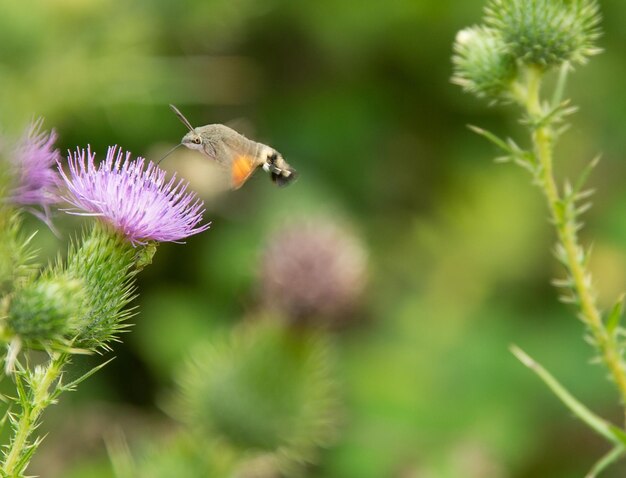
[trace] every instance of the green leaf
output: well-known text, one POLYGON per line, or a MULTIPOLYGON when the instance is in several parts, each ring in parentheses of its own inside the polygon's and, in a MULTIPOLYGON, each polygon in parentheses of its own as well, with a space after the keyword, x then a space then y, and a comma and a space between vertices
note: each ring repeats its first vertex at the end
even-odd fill
POLYGON ((4 414, 0 420, 0 433, 3 429, 4 431, 4 427, 6 424, 7 420, 8 420, 11 413, 11 406, 9 405, 6 410, 4 414))
POLYGON ((616 427, 594 413, 578 400, 555 379, 549 372, 517 346, 513 345, 510 348, 511 352, 526 366, 536 373, 561 401, 580 419, 599 434, 603 436, 609 441, 623 446, 624 432, 618 429, 619 433, 616 432, 616 427))
POLYGON ((609 427, 616 438, 620 441, 622 446, 626 448, 626 431, 625 431, 618 427, 612 424, 609 424, 609 427))
POLYGON ((61 392, 66 391, 73 391, 77 385, 91 376, 107 365, 116 358, 112 356, 112 358, 97 366, 92 369, 73 381, 65 385, 59 385, 56 390, 54 395, 55 399, 61 392))
POLYGON ((30 400, 29 395, 26 390, 21 376, 22 372, 16 371, 14 375, 15 379, 16 390, 17 392, 20 405, 26 410, 30 405, 30 400))
POLYGON ((613 335, 617 329, 623 313, 625 294, 622 294, 617 301, 611 310, 607 317, 606 322, 606 328, 609 334, 613 335))
POLYGON ((500 138, 494 134, 488 131, 473 125, 468 125, 468 128, 477 134, 484 137, 497 146, 507 152, 513 155, 515 154, 514 149, 505 141, 500 138))
POLYGON ((44 440, 45 436, 41 437, 37 437, 32 444, 28 445, 20 457, 15 466, 15 471, 20 474, 11 476, 21 476, 30 462, 34 454, 37 450, 42 441, 44 440))
POLYGON ((571 69, 569 62, 564 62, 560 68, 559 74, 556 86, 553 95, 551 103, 553 109, 555 109, 558 105, 562 103, 565 89, 567 81, 568 74, 571 69))
POLYGON ((622 445, 617 445, 601 458, 592 468, 585 478, 595 478, 603 471, 616 461, 624 456, 625 451, 626 451, 622 445))
POLYGON ((600 154, 592 159, 589 163, 581 173, 576 183, 572 192, 572 195, 574 198, 579 195, 590 174, 600 161, 601 157, 600 154))

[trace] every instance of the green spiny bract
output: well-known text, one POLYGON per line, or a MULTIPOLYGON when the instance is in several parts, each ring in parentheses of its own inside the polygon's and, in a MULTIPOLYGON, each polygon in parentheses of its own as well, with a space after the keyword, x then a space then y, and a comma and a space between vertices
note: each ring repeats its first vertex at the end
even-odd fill
POLYGON ((120 235, 105 227, 93 225, 90 232, 85 232, 81 241, 70 246, 66 265, 60 260, 46 270, 36 279, 31 279, 10 295, 7 322, 9 332, 33 345, 33 341, 64 345, 90 350, 108 347, 107 343, 115 338, 125 326, 124 321, 132 315, 133 311, 125 308, 134 297, 133 278, 137 271, 149 262, 155 250, 155 246, 135 248, 120 235))
POLYGON ((198 349, 179 376, 180 396, 173 408, 174 413, 204 436, 223 440, 241 452, 251 452, 259 456, 271 456, 277 467, 285 471, 296 469, 302 463, 316 461, 317 447, 328 445, 334 436, 336 424, 336 389, 333 379, 328 344, 320 335, 303 334, 268 323, 256 323, 251 328, 245 329, 230 342, 198 349))
POLYGON ((107 348, 107 343, 116 338, 117 334, 127 326, 123 322, 133 315, 133 311, 125 308, 134 298, 135 257, 137 250, 120 235, 99 225, 94 225, 89 233, 84 233, 82 242, 70 246, 67 261, 66 272, 68 276, 82 281, 87 292, 88 310, 74 341, 74 346, 88 349, 107 348))
POLYGON ((595 46, 595 42, 599 35, 599 26, 600 16, 598 4, 595 0, 491 0, 486 9, 486 23, 499 32, 510 53, 525 64, 543 67, 554 67, 566 62, 582 64, 590 56, 600 52, 595 46))
POLYGON ((63 275, 56 276, 50 273, 46 274, 17 290, 11 299, 7 323, 12 333, 27 341, 35 340, 40 341, 54 341, 58 339, 70 339, 79 331, 86 316, 87 308, 87 295, 82 281, 69 278, 63 275))
POLYGON ((132 315, 132 310, 125 308, 134 297, 134 276, 138 270, 137 261, 143 266, 150 261, 155 247, 136 248, 114 231, 100 225, 94 225, 89 232, 85 232, 81 240, 70 245, 66 265, 60 260, 43 272, 41 276, 18 287, 10 297, 7 321, 9 331, 28 342, 36 341, 57 342, 61 344, 91 350, 108 347, 108 343, 125 327, 124 321, 132 315))
POLYGON ((455 53, 453 57, 454 71, 453 82, 463 87, 464 90, 472 93, 479 97, 486 97, 495 101, 499 99, 505 100, 517 73, 515 58, 507 52, 506 45, 497 32, 492 29, 484 27, 472 27, 460 31, 457 35, 454 46, 455 53))
POLYGON ((0 204, 0 296, 11 292, 21 284, 29 280, 35 273, 36 269, 33 263, 34 253, 30 245, 30 239, 33 237, 25 237, 21 232, 21 216, 19 212, 5 205, 0 204))

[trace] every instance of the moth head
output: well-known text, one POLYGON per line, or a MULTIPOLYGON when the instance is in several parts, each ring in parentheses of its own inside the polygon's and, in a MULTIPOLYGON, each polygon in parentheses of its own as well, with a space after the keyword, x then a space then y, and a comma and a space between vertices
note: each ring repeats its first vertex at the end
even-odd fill
POLYGON ((192 130, 185 135, 182 139, 181 143, 185 146, 190 149, 201 150, 203 149, 203 141, 201 136, 194 130, 192 130))

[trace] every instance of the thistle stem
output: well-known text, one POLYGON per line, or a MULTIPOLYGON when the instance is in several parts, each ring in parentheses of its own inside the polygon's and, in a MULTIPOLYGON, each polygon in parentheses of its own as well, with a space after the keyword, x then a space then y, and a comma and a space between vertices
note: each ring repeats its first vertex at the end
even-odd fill
POLYGON ((29 444, 29 438, 38 426, 40 417, 45 408, 52 403, 50 389, 60 377, 64 366, 67 362, 69 355, 62 353, 53 353, 44 373, 30 383, 31 389, 28 397, 23 397, 27 402, 22 402, 22 409, 17 418, 14 429, 14 435, 6 452, 3 464, 1 468, 2 476, 11 477, 18 477, 22 476, 27 463, 22 463, 22 458, 29 447, 37 447, 38 441, 29 444))
MULTIPOLYGON (((560 195, 553 172, 553 139, 554 135, 551 125, 538 125, 531 134, 538 167, 538 182, 545 195, 553 222, 555 226, 559 242, 563 249, 566 259, 565 263, 572 280, 580 309, 580 317, 589 328, 603 360, 609 370, 621 396, 622 405, 626 405, 626 372, 615 337, 607 331, 597 305, 590 273, 587 269, 584 258, 585 254, 578 240, 575 214, 569 216, 565 210, 573 205, 567 203, 573 199, 560 195)), ((540 100, 540 89, 543 71, 537 68, 529 68, 527 80, 527 94, 524 106, 532 119, 539 119, 544 115, 540 100)))

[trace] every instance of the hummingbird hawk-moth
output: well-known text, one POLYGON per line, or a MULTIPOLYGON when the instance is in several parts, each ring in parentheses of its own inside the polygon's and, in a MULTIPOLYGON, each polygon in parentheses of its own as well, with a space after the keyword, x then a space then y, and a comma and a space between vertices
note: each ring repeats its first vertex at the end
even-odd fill
POLYGON ((276 150, 264 144, 250 140, 230 127, 220 124, 211 124, 194 128, 186 118, 173 104, 170 107, 189 131, 182 139, 180 144, 190 149, 200 151, 230 172, 231 188, 238 189, 245 183, 257 169, 261 168, 270 174, 272 181, 279 186, 284 186, 292 182, 297 176, 296 170, 290 166, 276 150))

